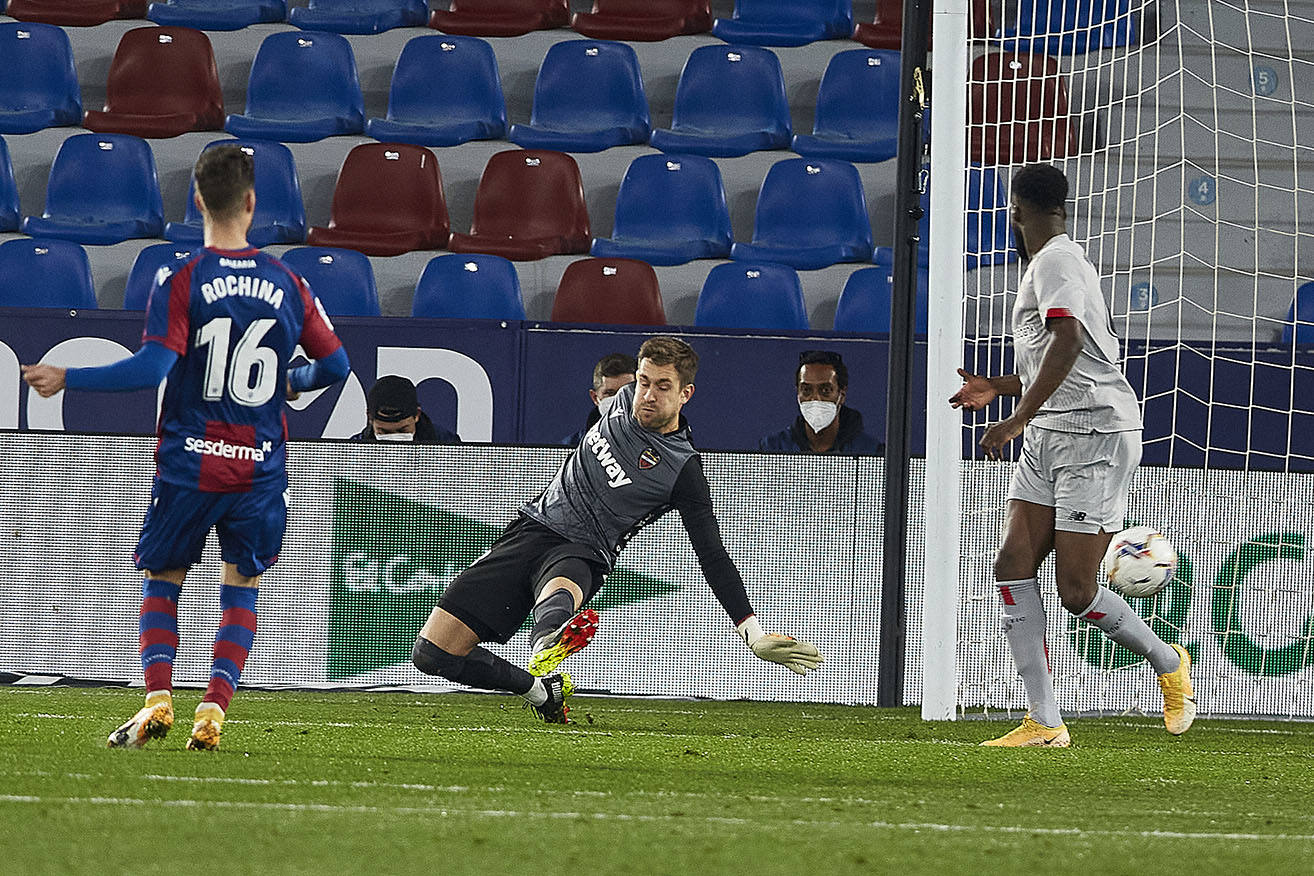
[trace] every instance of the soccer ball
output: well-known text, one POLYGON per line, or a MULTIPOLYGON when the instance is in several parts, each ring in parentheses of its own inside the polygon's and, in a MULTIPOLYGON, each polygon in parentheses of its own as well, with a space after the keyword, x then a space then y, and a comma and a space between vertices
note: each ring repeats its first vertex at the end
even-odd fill
POLYGON ((1152 526, 1135 526, 1114 535, 1103 559, 1103 569, 1110 586, 1125 596, 1142 598, 1151 596, 1159 592, 1174 578, 1178 562, 1177 552, 1169 540, 1152 526))

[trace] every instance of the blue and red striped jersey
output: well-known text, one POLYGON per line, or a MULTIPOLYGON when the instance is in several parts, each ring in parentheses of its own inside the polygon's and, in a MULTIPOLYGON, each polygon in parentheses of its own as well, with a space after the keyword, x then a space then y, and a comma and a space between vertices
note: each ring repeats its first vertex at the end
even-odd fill
POLYGON ((166 267, 157 274, 148 307, 143 341, 155 341, 180 355, 169 373, 158 426, 157 475, 164 481, 209 492, 238 492, 286 486, 286 424, 284 410, 289 364, 299 343, 313 360, 333 354, 341 345, 328 318, 304 281, 276 258, 252 248, 236 251, 203 248, 175 272, 166 267))

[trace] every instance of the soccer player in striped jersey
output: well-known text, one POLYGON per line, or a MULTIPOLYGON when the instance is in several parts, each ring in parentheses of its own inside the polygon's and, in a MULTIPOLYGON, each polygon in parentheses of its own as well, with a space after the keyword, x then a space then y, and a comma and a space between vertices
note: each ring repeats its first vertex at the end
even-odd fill
POLYGON ((253 160, 237 146, 220 145, 205 149, 195 165, 196 201, 204 220, 204 245, 176 270, 160 269, 149 300, 142 347, 132 356, 105 366, 67 369, 45 364, 23 366, 24 379, 45 398, 63 390, 123 391, 155 387, 168 376, 158 427, 157 466, 151 498, 133 560, 144 573, 138 641, 146 688, 146 706, 108 737, 109 747, 136 748, 167 733, 173 724, 172 667, 178 645, 177 603, 188 568, 200 559, 208 531, 216 530, 222 555, 221 618, 214 645, 211 677, 195 718, 187 749, 217 749, 222 725, 255 635, 257 589, 262 573, 276 561, 285 529, 287 505, 285 398, 339 381, 350 371, 347 356, 327 317, 305 282, 277 259, 250 246, 246 238, 255 208, 253 160), (290 369, 289 365, 299 343, 315 362, 290 369))

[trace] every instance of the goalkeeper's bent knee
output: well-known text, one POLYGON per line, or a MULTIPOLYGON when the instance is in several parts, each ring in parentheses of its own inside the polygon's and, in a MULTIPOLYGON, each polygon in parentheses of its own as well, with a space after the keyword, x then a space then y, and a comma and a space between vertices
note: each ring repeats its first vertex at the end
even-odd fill
POLYGON ((467 659, 445 651, 423 637, 417 637, 412 654, 412 662, 415 667, 426 674, 443 677, 458 682, 467 659))

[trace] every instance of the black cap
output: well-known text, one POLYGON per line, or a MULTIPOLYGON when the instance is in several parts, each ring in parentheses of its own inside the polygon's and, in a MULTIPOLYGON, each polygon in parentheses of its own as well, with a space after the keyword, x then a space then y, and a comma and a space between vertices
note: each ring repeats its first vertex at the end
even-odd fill
POLYGON ((397 422, 415 416, 418 411, 418 400, 415 386, 408 378, 394 375, 389 375, 379 379, 369 392, 367 400, 368 415, 370 419, 386 422, 397 422))

